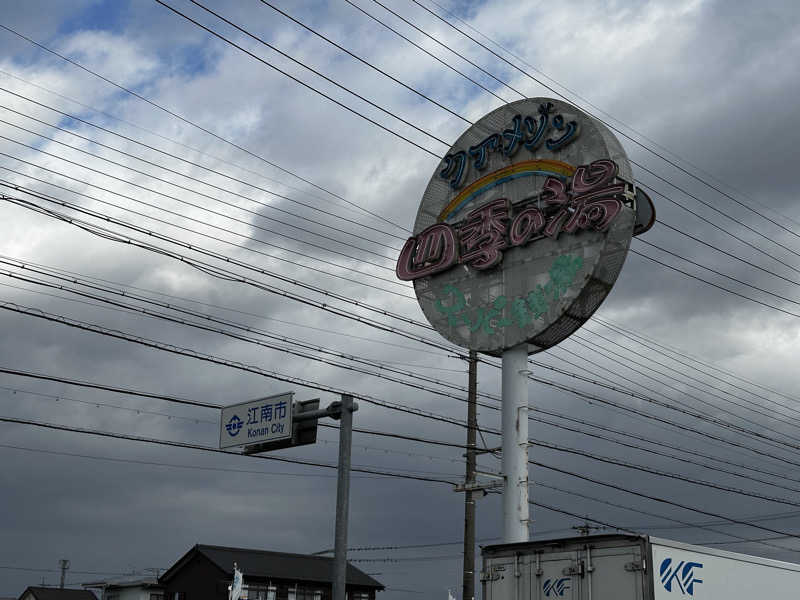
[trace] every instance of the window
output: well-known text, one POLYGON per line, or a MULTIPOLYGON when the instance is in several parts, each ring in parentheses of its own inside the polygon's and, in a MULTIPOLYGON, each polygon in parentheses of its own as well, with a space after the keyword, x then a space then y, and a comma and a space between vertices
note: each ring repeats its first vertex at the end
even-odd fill
POLYGON ((276 594, 277 590, 275 586, 273 585, 266 586, 261 584, 243 584, 241 600, 276 600, 276 594))

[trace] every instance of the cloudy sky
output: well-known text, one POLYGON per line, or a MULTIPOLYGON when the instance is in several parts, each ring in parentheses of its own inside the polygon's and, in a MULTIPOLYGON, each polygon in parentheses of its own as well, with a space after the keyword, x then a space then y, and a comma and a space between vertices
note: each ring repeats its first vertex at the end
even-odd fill
MULTIPOLYGON (((530 382, 531 417, 530 439, 562 449, 531 446, 530 458, 563 471, 531 466, 531 499, 569 514, 532 506, 532 536, 566 536, 585 521, 793 561, 800 560, 800 502, 797 360, 800 337, 800 212, 797 195, 799 9, 795 2, 488 2, 336 0, 328 2, 215 2, 205 5, 253 38, 188 0, 164 2, 241 47, 237 48, 153 1, 3 1, 0 23, 0 188, 4 235, 0 243, 0 369, 120 387, 220 406, 285 391, 329 403, 340 389, 401 406, 401 411, 360 400, 356 427, 463 444, 465 429, 429 415, 464 421, 466 364, 447 348, 434 348, 411 338, 444 339, 409 321, 424 321, 410 285, 394 278, 394 260, 411 228, 422 193, 448 147, 471 122, 507 101, 561 95, 618 128, 639 182, 652 190, 660 222, 632 247, 616 286, 594 318, 570 340, 534 358, 533 376, 558 385, 530 382), (280 14, 276 8, 387 73, 395 82, 280 14), (449 20, 509 62, 504 62, 423 8, 449 20), (624 490, 669 500, 705 513, 656 502, 624 490), (88 232, 58 214, 105 228, 88 232), (770 529, 726 523, 722 516, 770 529), (393 317, 346 302, 354 299, 393 317)), ((70 585, 170 565, 196 543, 311 553, 333 545, 335 469, 242 458, 3 421, 0 425, 0 596, 18 596, 27 585, 58 582, 58 559, 71 560, 70 585)), ((448 587, 460 595, 463 498, 444 483, 353 473, 349 557, 387 586, 382 598, 445 597, 448 587)), ((6 373, 0 375, 0 414, 5 418, 217 447, 219 411, 6 373)), ((464 476, 462 449, 356 433, 353 466, 453 482, 464 476)), ((498 429, 499 370, 480 365, 481 427, 498 429)), ((477 538, 487 544, 503 535, 500 497, 490 495, 478 501, 477 538)), ((337 431, 321 427, 318 444, 274 455, 335 465, 337 431)), ((499 471, 500 461, 490 453, 479 460, 483 471, 499 471)), ((487 431, 480 444, 496 448, 500 438, 487 431)))

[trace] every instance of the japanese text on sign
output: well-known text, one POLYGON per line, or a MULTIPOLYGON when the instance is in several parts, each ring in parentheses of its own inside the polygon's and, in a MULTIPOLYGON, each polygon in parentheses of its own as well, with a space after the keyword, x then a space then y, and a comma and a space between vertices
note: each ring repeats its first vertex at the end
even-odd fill
POLYGON ((558 238, 560 232, 571 234, 590 229, 605 231, 624 207, 627 184, 616 179, 618 168, 616 163, 609 159, 602 159, 577 168, 570 182, 553 176, 547 176, 540 194, 512 205, 506 198, 495 199, 469 212, 464 220, 454 225, 443 223, 434 224, 408 240, 402 250, 396 266, 396 274, 400 280, 412 280, 442 272, 458 264, 465 264, 477 270, 487 269, 500 263, 505 249, 528 244, 544 237, 558 238))
POLYGON ((292 436, 292 393, 288 393, 256 400, 223 408, 221 417, 220 448, 242 445, 246 445, 289 438, 292 436))
POLYGON ((444 159, 444 165, 439 172, 439 178, 449 179, 451 189, 459 189, 464 184, 471 165, 476 170, 480 172, 488 166, 488 156, 490 152, 498 152, 507 157, 514 156, 522 146, 532 153, 544 143, 548 150, 555 151, 574 141, 578 134, 578 123, 573 120, 567 121, 561 113, 551 117, 555 107, 552 102, 539 104, 537 117, 528 115, 524 117, 520 114, 514 115, 510 127, 499 133, 493 133, 475 145, 463 150, 447 154, 444 159), (548 130, 554 137, 545 137, 548 130))

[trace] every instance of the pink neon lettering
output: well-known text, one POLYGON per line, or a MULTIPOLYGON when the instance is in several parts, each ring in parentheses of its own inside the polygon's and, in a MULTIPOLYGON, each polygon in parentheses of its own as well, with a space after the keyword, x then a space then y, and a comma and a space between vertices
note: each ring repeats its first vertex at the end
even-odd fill
POLYGON ((460 228, 461 256, 460 262, 469 265, 478 270, 486 269, 502 261, 502 254, 500 250, 509 246, 505 238, 510 210, 508 199, 503 198, 491 202, 470 212, 465 222, 460 228))
POLYGON ((611 181, 617 174, 618 168, 615 162, 608 159, 601 159, 593 162, 589 165, 581 166, 577 168, 572 181, 572 192, 576 197, 601 188, 611 181))
POLYGON ((512 215, 513 205, 505 198, 495 199, 469 212, 463 222, 452 226, 442 223, 432 225, 407 241, 402 249, 396 268, 397 277, 402 280, 412 280, 444 271, 457 264, 465 264, 477 270, 487 269, 501 262, 504 249, 523 245, 546 236, 557 238, 560 233, 574 234, 581 230, 606 231, 625 205, 626 183, 615 180, 618 170, 617 164, 607 158, 577 168, 571 182, 551 176, 547 177, 539 197, 539 208, 531 206, 528 201, 519 204, 520 211, 516 215, 512 215))
POLYGON ((509 239, 511 246, 518 246, 523 245, 528 242, 532 235, 537 234, 541 231, 545 224, 545 219, 541 211, 536 208, 528 208, 517 214, 510 227, 509 234, 509 239))
POLYGON ((407 281, 431 275, 446 270, 456 263, 457 255, 457 248, 455 234, 452 228, 446 224, 434 224, 421 232, 418 236, 409 238, 404 245, 396 266, 396 274, 399 279, 407 281))

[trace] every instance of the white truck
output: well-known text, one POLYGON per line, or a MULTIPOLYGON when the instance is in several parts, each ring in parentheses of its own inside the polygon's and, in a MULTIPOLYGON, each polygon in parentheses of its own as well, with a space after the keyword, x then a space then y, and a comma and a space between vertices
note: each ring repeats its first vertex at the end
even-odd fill
POLYGON ((759 598, 778 598, 782 600, 800 596, 800 565, 646 536, 624 535, 595 535, 581 537, 486 546, 482 548, 483 564, 481 575, 483 600, 753 600, 759 598))

